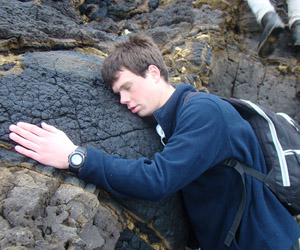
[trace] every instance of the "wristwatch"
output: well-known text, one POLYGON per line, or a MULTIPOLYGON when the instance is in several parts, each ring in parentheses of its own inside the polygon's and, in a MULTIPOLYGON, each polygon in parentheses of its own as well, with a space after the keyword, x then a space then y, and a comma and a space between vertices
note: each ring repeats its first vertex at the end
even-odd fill
POLYGON ((79 172, 85 161, 86 153, 86 147, 82 147, 80 146, 76 148, 75 151, 70 154, 68 158, 69 166, 68 170, 72 173, 77 175, 79 172))

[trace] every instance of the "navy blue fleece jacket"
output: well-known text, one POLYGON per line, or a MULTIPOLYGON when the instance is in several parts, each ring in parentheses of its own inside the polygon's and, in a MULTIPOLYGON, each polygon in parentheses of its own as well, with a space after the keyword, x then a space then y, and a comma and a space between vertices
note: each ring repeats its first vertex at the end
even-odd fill
POLYGON ((88 147, 86 161, 79 174, 80 178, 104 188, 115 196, 123 198, 130 197, 149 200, 161 200, 173 193, 182 190, 186 208, 199 243, 202 250, 239 249, 251 250, 268 249, 287 250, 295 243, 300 236, 299 226, 293 218, 280 203, 269 189, 252 177, 246 176, 247 195, 246 206, 238 233, 229 248, 224 245, 225 238, 231 226, 241 200, 243 188, 241 179, 238 172, 218 164, 226 159, 233 157, 248 165, 265 172, 266 168, 261 149, 249 123, 242 119, 232 106, 214 95, 204 93, 192 96, 183 104, 185 96, 195 89, 189 85, 183 84, 177 87, 174 93, 163 107, 155 111, 154 117, 161 126, 165 133, 167 142, 162 152, 156 153, 153 159, 141 158, 137 160, 123 159, 116 156, 106 155, 101 151, 88 147))

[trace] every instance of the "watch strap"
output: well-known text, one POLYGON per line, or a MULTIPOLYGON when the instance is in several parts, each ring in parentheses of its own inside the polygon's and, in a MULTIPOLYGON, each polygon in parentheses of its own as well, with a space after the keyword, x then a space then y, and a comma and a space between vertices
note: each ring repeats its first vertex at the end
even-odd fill
POLYGON ((78 146, 75 150, 74 152, 81 152, 85 157, 86 155, 86 150, 87 152, 86 147, 82 146, 78 146))
POLYGON ((86 147, 84 146, 78 146, 69 156, 69 166, 68 171, 76 175, 78 174, 83 164, 84 164, 85 158, 87 151, 86 147), (83 158, 83 162, 81 166, 77 167, 73 167, 70 162, 70 159, 74 153, 75 153, 77 152, 81 153, 84 157, 83 158))

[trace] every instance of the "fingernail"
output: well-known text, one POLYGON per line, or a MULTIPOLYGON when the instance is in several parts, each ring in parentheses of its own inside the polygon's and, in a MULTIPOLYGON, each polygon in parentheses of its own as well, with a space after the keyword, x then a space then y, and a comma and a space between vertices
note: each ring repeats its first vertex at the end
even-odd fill
POLYGON ((12 124, 9 126, 9 130, 13 130, 16 126, 13 124, 12 124))
POLYGON ((12 132, 9 134, 9 138, 12 139, 14 135, 14 133, 12 132))

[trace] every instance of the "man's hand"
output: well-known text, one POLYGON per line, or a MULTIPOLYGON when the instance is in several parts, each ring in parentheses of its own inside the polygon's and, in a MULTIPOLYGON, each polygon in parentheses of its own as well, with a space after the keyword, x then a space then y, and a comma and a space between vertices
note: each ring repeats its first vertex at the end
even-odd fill
POLYGON ((17 152, 33 159, 45 165, 52 166, 56 168, 63 169, 68 169, 68 158, 69 154, 73 152, 77 147, 67 136, 64 132, 43 122, 40 127, 28 123, 20 122, 15 125, 10 125, 9 129, 11 132, 9 138, 19 144, 14 148, 17 152))

